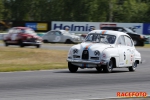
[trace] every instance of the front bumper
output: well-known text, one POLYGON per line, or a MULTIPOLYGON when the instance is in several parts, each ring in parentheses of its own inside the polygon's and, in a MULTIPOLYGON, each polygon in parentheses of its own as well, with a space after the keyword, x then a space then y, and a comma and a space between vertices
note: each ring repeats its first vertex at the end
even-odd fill
POLYGON ((43 43, 41 42, 23 42, 23 44, 27 44, 34 45, 39 45, 43 43))
POLYGON ((108 61, 105 60, 97 61, 84 60, 79 60, 67 59, 68 62, 75 63, 88 64, 101 65, 106 65, 108 61))

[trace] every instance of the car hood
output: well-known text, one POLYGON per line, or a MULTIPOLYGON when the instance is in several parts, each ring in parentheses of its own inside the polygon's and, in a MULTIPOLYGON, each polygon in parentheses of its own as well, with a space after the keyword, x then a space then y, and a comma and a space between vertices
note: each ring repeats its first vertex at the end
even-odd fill
POLYGON ((84 42, 82 43, 77 45, 72 48, 75 48, 82 51, 86 49, 87 50, 93 51, 97 50, 102 51, 105 49, 109 48, 113 48, 115 46, 111 44, 97 43, 92 43, 84 42))

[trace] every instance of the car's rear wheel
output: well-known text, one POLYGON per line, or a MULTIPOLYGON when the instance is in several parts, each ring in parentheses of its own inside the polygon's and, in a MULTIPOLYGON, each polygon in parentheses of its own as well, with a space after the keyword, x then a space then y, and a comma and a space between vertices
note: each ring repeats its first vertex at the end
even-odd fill
POLYGON ((73 63, 68 62, 68 68, 71 73, 73 73, 77 72, 78 68, 79 67, 72 64, 73 63))
POLYGON ((112 72, 114 64, 113 60, 111 58, 110 60, 105 66, 104 64, 103 70, 105 73, 109 73, 112 72))
POLYGON ((132 72, 136 70, 137 64, 136 60, 132 65, 133 66, 131 66, 127 69, 130 69, 128 70, 132 72))

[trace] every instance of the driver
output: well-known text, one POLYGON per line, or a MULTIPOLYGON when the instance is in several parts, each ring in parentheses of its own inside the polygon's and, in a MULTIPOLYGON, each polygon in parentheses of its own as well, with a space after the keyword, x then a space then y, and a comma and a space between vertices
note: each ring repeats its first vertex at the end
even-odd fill
POLYGON ((111 36, 107 38, 108 42, 111 44, 115 43, 114 42, 114 38, 111 36))

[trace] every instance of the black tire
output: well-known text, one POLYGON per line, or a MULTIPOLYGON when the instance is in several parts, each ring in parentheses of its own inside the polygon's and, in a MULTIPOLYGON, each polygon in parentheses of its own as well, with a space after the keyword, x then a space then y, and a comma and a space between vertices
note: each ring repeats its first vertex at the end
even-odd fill
POLYGON ((132 65, 133 66, 131 66, 127 69, 130 69, 128 70, 132 72, 136 70, 137 64, 136 60, 132 65))
POLYGON ((96 69, 98 72, 102 72, 103 70, 103 68, 101 67, 96 67, 96 69))
POLYGON ((79 67, 72 64, 69 62, 68 63, 68 68, 71 73, 73 73, 77 72, 78 68, 79 67))
POLYGON ((65 42, 67 44, 69 44, 74 43, 69 39, 67 39, 65 42))
POLYGON ((48 40, 43 40, 44 43, 48 43, 48 40))
POLYGON ((104 64, 103 71, 106 73, 111 73, 113 69, 114 63, 112 59, 110 59, 110 60, 105 66, 104 64))
POLYGON ((22 41, 20 41, 19 44, 20 47, 24 47, 24 43, 23 45, 22 41))
POLYGON ((40 48, 41 45, 36 45, 36 48, 40 48))
POLYGON ((4 42, 5 46, 8 47, 10 45, 6 42, 4 42))

